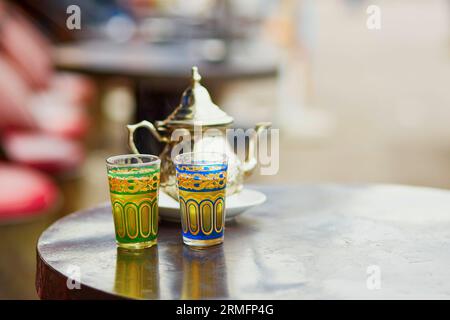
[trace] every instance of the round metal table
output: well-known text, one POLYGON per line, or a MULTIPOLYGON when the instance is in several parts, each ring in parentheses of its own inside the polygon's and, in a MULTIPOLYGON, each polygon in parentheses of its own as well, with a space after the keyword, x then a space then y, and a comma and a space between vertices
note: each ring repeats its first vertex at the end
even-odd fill
POLYGON ((39 296, 44 299, 136 298, 153 299, 200 299, 223 298, 250 299, 333 299, 450 298, 450 192, 438 189, 387 185, 361 185, 349 186, 328 184, 324 185, 273 186, 255 187, 269 196, 266 203, 250 210, 226 226, 225 241, 223 245, 199 251, 193 250, 183 245, 178 224, 161 223, 158 246, 134 254, 118 250, 115 244, 112 215, 108 204, 69 215, 56 222, 43 233, 38 242, 36 285, 39 296), (81 281, 79 289, 73 279, 81 281))

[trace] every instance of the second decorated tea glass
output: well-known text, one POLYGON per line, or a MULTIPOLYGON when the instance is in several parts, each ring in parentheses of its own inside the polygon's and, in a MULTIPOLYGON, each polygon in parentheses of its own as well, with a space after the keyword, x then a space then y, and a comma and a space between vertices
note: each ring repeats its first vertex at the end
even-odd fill
POLYGON ((177 183, 181 216, 183 241, 186 245, 197 247, 206 247, 216 245, 222 243, 224 238, 225 210, 225 200, 228 164, 226 155, 221 153, 197 152, 181 154, 175 157, 174 161, 176 169, 177 183))
POLYGON ((113 217, 115 227, 116 241, 119 247, 130 249, 140 249, 153 246, 157 242, 158 228, 158 197, 160 178, 160 160, 157 156, 141 154, 132 154, 109 157, 106 161, 113 217))

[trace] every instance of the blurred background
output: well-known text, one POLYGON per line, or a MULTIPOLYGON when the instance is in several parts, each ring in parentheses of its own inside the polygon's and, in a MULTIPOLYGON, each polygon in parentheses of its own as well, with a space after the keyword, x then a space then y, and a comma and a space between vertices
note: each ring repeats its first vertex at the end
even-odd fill
MULTIPOLYGON (((35 247, 38 237, 47 226, 64 215, 109 200, 104 160, 107 156, 128 152, 125 125, 142 120, 163 120, 178 103, 183 90, 188 86, 191 66, 197 64, 215 103, 235 119, 235 127, 249 128, 259 121, 273 121, 273 128, 280 128, 280 170, 276 176, 253 176, 247 183, 286 184, 331 182, 342 183, 391 183, 450 188, 450 71, 449 0, 369 0, 316 1, 310 0, 82 0, 0 1, 0 299, 35 299, 35 247), (381 30, 370 30, 366 23, 370 15, 366 11, 369 5, 377 5, 381 11, 381 30)), ((138 132, 141 151, 157 153, 161 147, 145 132, 138 132)))

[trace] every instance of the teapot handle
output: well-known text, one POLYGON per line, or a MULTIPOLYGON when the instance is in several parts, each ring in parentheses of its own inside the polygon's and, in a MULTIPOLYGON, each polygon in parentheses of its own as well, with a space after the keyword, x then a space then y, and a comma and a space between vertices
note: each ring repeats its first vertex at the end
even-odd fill
POLYGON ((129 125, 127 125, 128 133, 128 143, 133 153, 138 154, 140 153, 135 144, 134 139, 134 134, 137 129, 141 127, 143 127, 149 130, 156 139, 161 142, 168 142, 167 138, 160 135, 158 131, 152 123, 146 120, 144 120, 140 122, 135 124, 129 125))

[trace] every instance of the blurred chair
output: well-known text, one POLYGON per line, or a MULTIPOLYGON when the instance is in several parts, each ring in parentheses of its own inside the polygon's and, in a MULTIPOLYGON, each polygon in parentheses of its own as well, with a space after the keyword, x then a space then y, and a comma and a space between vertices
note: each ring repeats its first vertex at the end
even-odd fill
POLYGON ((54 97, 33 93, 6 60, 6 58, 0 55, 0 143, 7 158, 11 161, 27 165, 56 174, 62 174, 66 171, 73 171, 76 167, 81 165, 84 155, 81 144, 74 139, 83 136, 87 130, 88 120, 86 115, 81 108, 59 101, 54 97))
POLYGON ((11 164, 0 162, 0 190, 3 190, 0 194, 0 223, 13 222, 20 221, 24 219, 31 218, 50 213, 58 208, 60 197, 58 189, 50 179, 41 173, 33 169, 11 164))
POLYGON ((95 94, 94 85, 87 77, 54 72, 50 46, 45 37, 11 4, 0 0, 0 150, 3 156, 13 163, 0 162, 0 223, 10 223, 52 212, 59 208, 60 200, 60 193, 58 188, 50 178, 36 169, 52 174, 63 175, 73 174, 80 166, 84 157, 84 149, 79 141, 87 132, 89 120, 85 107, 92 101, 95 94))
POLYGON ((0 14, 2 21, 0 32, 0 46, 1 50, 11 63, 16 71, 33 91, 44 91, 48 94, 64 97, 65 101, 72 104, 79 104, 88 105, 93 99, 95 95, 95 85, 91 80, 84 76, 73 74, 55 72, 53 67, 51 46, 45 37, 40 33, 38 29, 29 22, 26 17, 13 6, 0 2, 0 14))
POLYGON ((54 175, 71 175, 75 173, 83 161, 85 156, 84 150, 80 143, 53 135, 42 133, 20 131, 16 132, 12 131, 3 135, 2 139, 2 143, 5 153, 10 161, 38 169, 54 175))
POLYGON ((10 60, 14 65, 15 69, 32 89, 43 89, 49 86, 53 71, 52 67, 50 47, 45 38, 41 36, 39 32, 18 12, 16 8, 8 3, 0 2, 0 14, 2 18, 0 42, 1 50, 10 60))
POLYGON ((81 145, 77 140, 82 138, 86 135, 89 125, 89 117, 84 107, 90 104, 95 96, 95 85, 88 77, 64 73, 56 73, 53 69, 50 46, 46 38, 28 21, 26 17, 13 6, 0 0, 0 16, 2 20, 0 31, 0 142, 8 160, 36 168, 54 174, 73 173, 81 164, 84 157, 84 151, 81 145))

